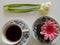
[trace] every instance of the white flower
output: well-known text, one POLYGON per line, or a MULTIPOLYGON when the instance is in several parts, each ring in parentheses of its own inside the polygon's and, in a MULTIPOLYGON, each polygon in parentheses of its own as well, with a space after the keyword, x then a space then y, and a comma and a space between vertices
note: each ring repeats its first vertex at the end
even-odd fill
POLYGON ((44 15, 47 14, 51 6, 51 2, 46 2, 48 3, 42 3, 39 11, 40 11, 40 13, 44 15))

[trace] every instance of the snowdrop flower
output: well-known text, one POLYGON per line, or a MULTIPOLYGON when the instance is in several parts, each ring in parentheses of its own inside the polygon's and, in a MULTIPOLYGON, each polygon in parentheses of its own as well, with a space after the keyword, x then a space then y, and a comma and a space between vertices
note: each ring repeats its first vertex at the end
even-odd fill
POLYGON ((46 2, 48 3, 42 3, 39 11, 42 15, 46 15, 48 12, 51 6, 51 2, 46 2))

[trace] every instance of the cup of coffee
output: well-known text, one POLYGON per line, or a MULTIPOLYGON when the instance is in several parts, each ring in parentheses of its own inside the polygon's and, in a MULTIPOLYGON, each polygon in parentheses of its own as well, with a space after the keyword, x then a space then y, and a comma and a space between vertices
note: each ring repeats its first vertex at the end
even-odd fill
POLYGON ((20 25, 13 22, 9 22, 11 21, 7 22, 3 27, 2 34, 2 39, 3 43, 8 44, 16 44, 21 41, 23 34, 23 32, 28 32, 29 30, 28 29, 24 30, 26 29, 22 30, 20 26, 20 25))

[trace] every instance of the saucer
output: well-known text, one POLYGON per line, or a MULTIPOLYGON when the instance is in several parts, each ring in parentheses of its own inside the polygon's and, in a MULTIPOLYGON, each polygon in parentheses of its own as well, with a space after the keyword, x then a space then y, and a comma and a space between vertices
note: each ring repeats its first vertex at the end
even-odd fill
MULTIPOLYGON (((23 45, 27 44, 27 43, 29 39, 30 34, 30 29, 28 27, 28 26, 25 22, 21 20, 16 19, 14 20, 10 20, 9 23, 15 23, 21 26, 22 30, 26 29, 24 30, 28 29, 29 29, 29 30, 28 32, 23 32, 23 36, 21 40, 21 41, 14 45, 23 45)), ((4 45, 5 45, 5 44, 4 43, 4 45)))

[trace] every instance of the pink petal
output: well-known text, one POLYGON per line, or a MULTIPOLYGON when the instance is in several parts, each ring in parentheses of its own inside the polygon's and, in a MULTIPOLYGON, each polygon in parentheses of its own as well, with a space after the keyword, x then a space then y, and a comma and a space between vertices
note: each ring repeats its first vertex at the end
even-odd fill
POLYGON ((53 21, 53 25, 54 24, 57 22, 53 21))
POLYGON ((43 27, 43 29, 46 29, 46 27, 43 27))
POLYGON ((55 29, 53 30, 57 32, 59 29, 60 28, 52 27, 55 29))
POLYGON ((46 27, 41 27, 41 30, 46 30, 46 27))
POLYGON ((47 31, 43 30, 44 33, 47 31))
POLYGON ((60 30, 58 29, 60 28, 56 28, 56 31, 60 30))
POLYGON ((48 35, 44 35, 44 40, 47 40, 48 39, 48 35))
POLYGON ((47 25, 49 24, 45 23, 45 27, 49 26, 47 25))
POLYGON ((45 32, 45 29, 41 28, 43 29, 40 30, 45 32))
POLYGON ((51 22, 52 25, 56 23, 52 22, 51 22))
POLYGON ((55 27, 59 25, 55 24, 53 24, 54 27, 55 25, 55 27))
POLYGON ((45 35, 47 35, 48 37, 48 35, 45 31, 45 35))
POLYGON ((42 26, 41 29, 42 30, 44 30, 42 26))
POLYGON ((50 25, 52 22, 49 20, 47 23, 50 25))
POLYGON ((55 35, 59 35, 58 34, 54 32, 53 34, 55 35))
POLYGON ((54 30, 53 35, 55 32, 58 36, 59 30, 54 30))
POLYGON ((44 35, 48 35, 45 31, 44 34, 44 35))
POLYGON ((45 27, 45 25, 42 26, 45 27))
POLYGON ((59 33, 58 29, 57 32, 58 33, 59 33))
POLYGON ((54 29, 57 29, 55 28, 57 27, 53 26, 54 29))
POLYGON ((45 33, 41 32, 39 33, 43 35, 45 33))
POLYGON ((51 35, 48 35, 50 40, 52 40, 52 39, 51 35))
POLYGON ((54 34, 52 33, 51 35, 53 39, 55 38, 54 34))

